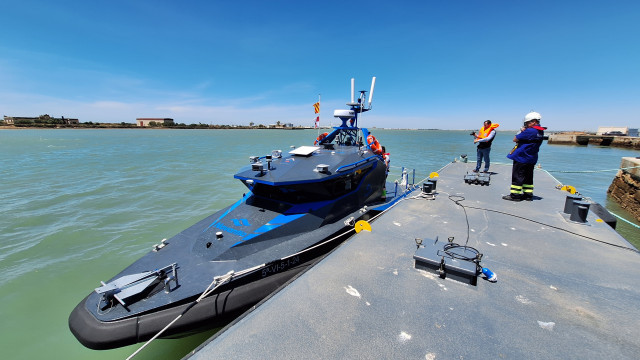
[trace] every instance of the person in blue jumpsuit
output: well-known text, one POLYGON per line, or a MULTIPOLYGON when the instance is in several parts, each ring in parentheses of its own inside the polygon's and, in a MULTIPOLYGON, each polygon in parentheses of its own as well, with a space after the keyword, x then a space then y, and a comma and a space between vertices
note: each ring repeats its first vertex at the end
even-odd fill
POLYGON ((525 116, 524 121, 524 125, 520 132, 512 139, 517 144, 507 157, 513 161, 512 174, 512 180, 510 194, 502 197, 504 200, 515 201, 520 201, 525 200, 529 201, 533 200, 533 192, 534 188, 533 181, 533 174, 535 165, 538 159, 538 153, 543 140, 545 128, 540 126, 541 114, 532 111, 525 116))

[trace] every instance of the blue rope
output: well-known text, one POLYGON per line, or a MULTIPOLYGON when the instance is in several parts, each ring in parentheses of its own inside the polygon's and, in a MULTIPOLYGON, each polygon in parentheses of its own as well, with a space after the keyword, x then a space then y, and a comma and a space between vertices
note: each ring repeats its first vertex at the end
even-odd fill
POLYGON ((610 211, 608 212, 610 213, 619 219, 627 223, 628 224, 640 229, 640 226, 631 222, 628 220, 610 211))
POLYGON ((640 168, 640 166, 632 166, 634 167, 629 167, 616 169, 596 170, 573 171, 552 170, 546 170, 547 172, 564 173, 589 173, 606 172, 622 170, 626 170, 631 169, 640 168))

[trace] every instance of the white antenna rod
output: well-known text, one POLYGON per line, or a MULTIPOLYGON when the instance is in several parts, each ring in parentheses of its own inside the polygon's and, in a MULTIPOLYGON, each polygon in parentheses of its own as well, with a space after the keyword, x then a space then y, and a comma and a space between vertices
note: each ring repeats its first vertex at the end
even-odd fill
POLYGON ((351 78, 351 102, 353 105, 354 101, 354 78, 351 78))
POLYGON ((377 77, 373 77, 372 80, 371 88, 369 96, 368 105, 370 108, 371 106, 371 105, 374 89, 376 78, 377 77))

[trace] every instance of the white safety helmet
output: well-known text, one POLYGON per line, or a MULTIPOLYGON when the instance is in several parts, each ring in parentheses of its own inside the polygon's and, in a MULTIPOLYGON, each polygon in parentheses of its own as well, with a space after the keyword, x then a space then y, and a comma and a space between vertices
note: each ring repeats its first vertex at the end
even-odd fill
POLYGON ((532 111, 525 115, 524 120, 524 122, 528 122, 533 120, 537 120, 539 121, 541 120, 541 116, 538 112, 532 111))

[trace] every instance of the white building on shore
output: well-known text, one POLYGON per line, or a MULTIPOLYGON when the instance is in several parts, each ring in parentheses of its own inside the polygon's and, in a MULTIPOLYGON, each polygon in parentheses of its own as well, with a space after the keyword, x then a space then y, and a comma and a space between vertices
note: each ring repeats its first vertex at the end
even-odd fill
POLYGON ((151 123, 155 123, 157 125, 165 126, 169 126, 174 124, 174 120, 170 118, 136 118, 136 122, 137 126, 142 127, 146 127, 150 126, 151 123))
POLYGON ((638 128, 620 127, 612 127, 602 126, 598 128, 596 135, 614 135, 625 136, 638 137, 638 128))

